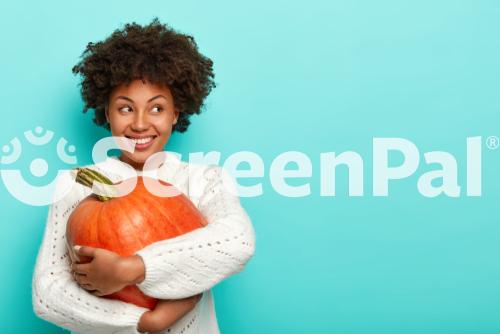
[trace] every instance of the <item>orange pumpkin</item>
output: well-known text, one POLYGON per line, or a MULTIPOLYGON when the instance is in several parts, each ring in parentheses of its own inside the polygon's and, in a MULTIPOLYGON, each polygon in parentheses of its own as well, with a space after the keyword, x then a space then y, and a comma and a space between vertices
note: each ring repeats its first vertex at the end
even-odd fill
MULTIPOLYGON (((74 245, 88 246, 106 249, 117 253, 122 256, 132 256, 139 250, 155 242, 175 237, 204 226, 208 223, 191 201, 179 191, 179 195, 172 197, 162 197, 154 195, 145 187, 143 178, 139 176, 134 191, 122 197, 109 197, 93 194, 82 200, 69 217, 67 226, 66 237, 70 253, 74 245)), ((134 284, 105 297, 117 299, 151 309, 155 307, 157 300, 144 294, 134 284)), ((78 168, 76 176, 76 181, 90 188, 95 180, 108 185, 113 184, 108 178, 97 172, 87 168, 78 168)), ((160 183, 166 186, 173 186, 161 180, 160 183)))

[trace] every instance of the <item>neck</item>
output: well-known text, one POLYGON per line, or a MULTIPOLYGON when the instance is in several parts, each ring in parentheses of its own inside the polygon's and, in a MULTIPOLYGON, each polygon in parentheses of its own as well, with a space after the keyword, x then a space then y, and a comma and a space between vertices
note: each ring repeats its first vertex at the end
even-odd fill
MULTIPOLYGON (((128 164, 136 170, 136 171, 141 172, 144 170, 144 163, 138 163, 132 160, 125 156, 126 155, 121 154, 119 158, 119 160, 128 164)), ((157 168, 159 168, 163 166, 164 165, 163 161, 157 168)))
POLYGON ((144 163, 139 163, 132 160, 125 156, 126 155, 121 154, 119 158, 119 160, 128 164, 138 171, 142 171, 144 166, 144 163))

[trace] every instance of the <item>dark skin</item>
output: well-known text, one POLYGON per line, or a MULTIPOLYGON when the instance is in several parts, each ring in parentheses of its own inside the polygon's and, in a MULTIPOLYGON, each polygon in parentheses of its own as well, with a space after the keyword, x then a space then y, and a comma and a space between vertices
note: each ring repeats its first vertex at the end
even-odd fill
MULTIPOLYGON (((146 148, 138 149, 133 153, 122 151, 120 159, 138 170, 142 170, 145 162, 152 154, 163 151, 166 144, 171 134, 173 125, 177 122, 179 114, 175 107, 172 95, 168 87, 153 84, 139 80, 135 80, 127 85, 123 84, 115 88, 110 95, 106 116, 113 136, 125 136, 132 139, 145 138, 152 139, 146 148)), ((72 268, 75 279, 82 288, 97 296, 104 296, 118 291, 129 285, 134 285, 142 282, 145 278, 145 264, 139 255, 123 256, 105 249, 82 246, 75 246, 74 254, 70 254, 72 261, 72 268), (78 262, 79 257, 84 257, 86 261, 78 262)), ((202 296, 200 295, 174 300, 160 300, 154 310, 146 311, 141 317, 137 327, 139 332, 146 332, 153 333, 162 331, 172 326, 177 321, 194 308, 202 296)))

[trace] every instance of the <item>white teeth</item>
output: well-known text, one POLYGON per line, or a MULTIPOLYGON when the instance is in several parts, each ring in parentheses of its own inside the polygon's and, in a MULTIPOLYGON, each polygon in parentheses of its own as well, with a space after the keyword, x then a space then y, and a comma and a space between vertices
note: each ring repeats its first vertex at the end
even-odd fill
POLYGON ((151 141, 152 139, 153 141, 153 137, 147 137, 145 138, 137 139, 133 138, 129 138, 131 139, 137 144, 138 144, 142 145, 147 143, 151 141))

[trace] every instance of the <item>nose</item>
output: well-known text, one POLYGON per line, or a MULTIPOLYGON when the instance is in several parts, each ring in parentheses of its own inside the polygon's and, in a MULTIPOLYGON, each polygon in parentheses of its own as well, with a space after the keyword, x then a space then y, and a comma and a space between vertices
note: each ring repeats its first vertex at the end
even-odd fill
POLYGON ((131 125, 132 130, 137 131, 135 132, 140 132, 148 129, 149 125, 149 122, 147 113, 143 110, 142 110, 135 113, 133 121, 131 125))

